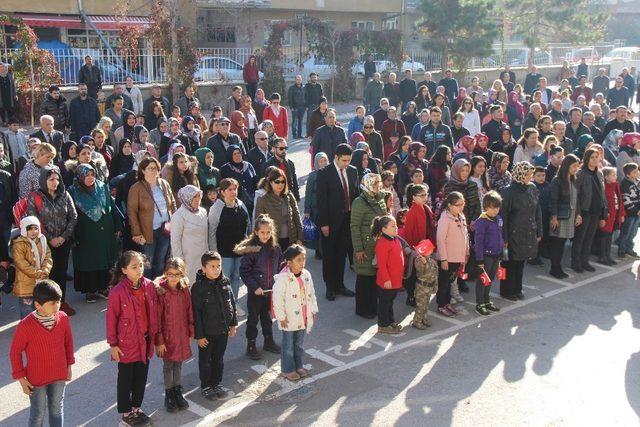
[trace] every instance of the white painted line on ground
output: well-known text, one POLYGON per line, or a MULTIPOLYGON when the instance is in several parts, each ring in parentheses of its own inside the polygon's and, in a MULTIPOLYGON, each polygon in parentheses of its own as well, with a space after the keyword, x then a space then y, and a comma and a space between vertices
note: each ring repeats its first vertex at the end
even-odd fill
POLYGON ((185 398, 189 404, 189 406, 188 410, 193 413, 201 417, 205 417, 211 414, 213 412, 212 411, 200 405, 199 405, 191 400, 185 398))
POLYGON ((345 365, 345 362, 342 361, 325 354, 318 350, 313 348, 305 350, 306 354, 314 358, 324 362, 335 367, 340 367, 345 365))
POLYGON ((375 332, 371 334, 370 330, 364 332, 364 333, 351 329, 347 329, 342 332, 355 337, 363 341, 374 344, 383 348, 387 348, 393 344, 387 341, 384 341, 374 337, 375 332))
POLYGON ((500 300, 504 302, 507 302, 512 304, 516 304, 517 302, 518 301, 513 301, 503 297, 501 295, 492 292, 491 294, 490 292, 490 297, 494 299, 500 300))
POLYGON ((452 317, 447 317, 442 315, 437 312, 428 311, 428 314, 430 314, 432 319, 438 319, 457 325, 463 324, 464 322, 459 320, 452 317))
POLYGON ((523 285, 522 284, 523 288, 534 290, 538 290, 538 287, 530 285, 523 285))
POLYGON ((596 261, 597 262, 593 262, 596 264, 601 268, 608 270, 613 270, 614 268, 613 266, 609 266, 609 265, 602 264, 596 261))
MULTIPOLYGON (((488 319, 484 317, 475 317, 469 320, 445 329, 420 336, 404 342, 397 344, 388 350, 383 350, 335 367, 327 371, 321 372, 294 384, 291 389, 278 391, 266 397, 273 399, 283 396, 291 391, 320 380, 358 367, 386 356, 420 344, 437 343, 441 341, 436 338, 457 332, 465 328, 479 323, 488 319)), ((631 265, 625 265, 612 270, 591 277, 574 284, 570 287, 566 286, 541 294, 502 308, 500 312, 493 314, 490 318, 495 318, 516 309, 586 285, 601 280, 630 269, 631 265)), ((258 403, 254 400, 242 402, 211 414, 204 418, 198 425, 206 426, 218 419, 228 417, 258 403)), ((310 355, 318 350, 311 349, 306 351, 310 355)))
POLYGON ((545 280, 550 282, 558 284, 564 287, 568 287, 572 286, 572 284, 561 279, 558 279, 553 277, 541 275, 536 276, 537 279, 545 280))

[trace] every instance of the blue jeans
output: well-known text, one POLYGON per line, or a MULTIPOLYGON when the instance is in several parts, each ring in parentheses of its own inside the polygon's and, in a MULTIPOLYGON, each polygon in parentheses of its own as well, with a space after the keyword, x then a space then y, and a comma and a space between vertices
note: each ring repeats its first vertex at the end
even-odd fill
POLYGON ((144 276, 150 279, 153 279, 159 276, 163 273, 166 261, 169 255, 170 249, 170 236, 165 235, 163 231, 163 226, 153 231, 153 244, 145 244, 143 247, 143 253, 149 258, 149 266, 145 268, 144 276))
POLYGON ((638 231, 640 224, 640 217, 636 216, 627 216, 624 223, 622 225, 618 242, 618 251, 625 253, 634 249, 634 239, 638 231))
POLYGON ((240 284, 241 284, 240 273, 239 273, 241 257, 222 257, 222 261, 221 263, 223 271, 223 274, 229 278, 231 287, 235 297, 237 300, 240 284))
POLYGON ((281 358, 281 369, 283 373, 289 373, 294 372, 298 369, 303 368, 303 359, 304 351, 303 346, 304 336, 307 330, 292 331, 282 331, 281 358))
POLYGON ((303 120, 305 113, 305 107, 298 108, 292 108, 292 130, 293 138, 297 139, 302 137, 302 126, 303 120))
POLYGON ((19 308, 20 319, 22 319, 29 315, 33 311, 35 310, 33 302, 33 298, 29 297, 30 298, 18 298, 18 310, 19 308))
POLYGON ((43 425, 47 405, 49 412, 49 425, 52 427, 59 427, 63 426, 63 403, 66 381, 60 381, 39 387, 34 387, 32 394, 29 398, 31 405, 28 427, 39 427, 43 425))

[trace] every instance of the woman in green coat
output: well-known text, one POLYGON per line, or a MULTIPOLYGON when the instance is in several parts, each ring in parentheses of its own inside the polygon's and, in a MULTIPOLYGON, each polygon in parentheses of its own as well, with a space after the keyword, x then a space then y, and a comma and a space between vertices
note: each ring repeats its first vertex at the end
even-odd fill
POLYGON ((382 186, 382 181, 379 174, 368 173, 363 176, 360 184, 361 194, 354 200, 351 210, 351 220, 350 225, 352 242, 354 250, 354 269, 357 275, 356 282, 356 314, 369 319, 375 318, 377 311, 376 268, 372 263, 374 256, 375 241, 371 234, 371 226, 374 218, 387 213, 383 195, 380 191, 382 186))
POLYGON ((107 185, 96 179, 95 169, 89 164, 80 164, 77 169, 75 183, 68 189, 78 211, 78 220, 74 231, 75 245, 73 249, 74 287, 76 291, 84 293, 88 303, 96 302, 99 293, 106 298, 109 279, 109 271, 117 259, 117 251, 116 238, 121 232, 121 221, 107 185))

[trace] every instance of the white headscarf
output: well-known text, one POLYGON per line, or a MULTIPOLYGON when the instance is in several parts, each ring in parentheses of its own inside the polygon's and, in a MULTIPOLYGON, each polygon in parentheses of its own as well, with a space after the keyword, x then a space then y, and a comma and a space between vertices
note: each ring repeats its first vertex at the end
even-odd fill
MULTIPOLYGON (((43 256, 46 255, 47 246, 46 237, 42 234, 40 222, 38 218, 34 216, 27 216, 22 218, 20 222, 20 232, 21 236, 27 237, 27 228, 33 225, 37 226, 39 234, 37 238, 40 242, 43 256)), ((41 258, 35 241, 27 238, 30 242, 36 265, 35 266, 36 270, 39 270, 41 267, 41 258)))

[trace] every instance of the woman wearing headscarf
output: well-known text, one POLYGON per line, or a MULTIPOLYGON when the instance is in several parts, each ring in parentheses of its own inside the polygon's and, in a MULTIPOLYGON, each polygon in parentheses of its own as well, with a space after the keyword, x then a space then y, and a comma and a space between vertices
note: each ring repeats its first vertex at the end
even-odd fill
POLYGON ((72 238, 77 219, 77 212, 71 196, 66 190, 60 171, 52 167, 41 168, 40 179, 40 187, 36 194, 32 193, 28 198, 27 214, 38 218, 42 225, 41 230, 45 236, 50 247, 53 263, 49 278, 59 284, 62 291, 62 301, 61 310, 68 315, 72 315, 76 313, 65 300, 66 296, 67 269, 71 248, 72 238))
POLYGON ((461 86, 458 90, 458 94, 454 101, 454 103, 452 106, 452 111, 456 112, 460 110, 466 97, 467 97, 467 92, 466 88, 462 87, 461 86))
POLYGON ((317 108, 308 114, 307 123, 307 137, 309 138, 313 137, 314 131, 320 127, 325 125, 325 119, 328 109, 328 105, 326 97, 322 96, 320 99, 320 103, 317 108))
POLYGON ((237 134, 240 138, 241 142, 245 145, 245 150, 248 151, 248 134, 246 126, 246 119, 244 115, 241 111, 237 110, 232 112, 230 119, 231 120, 230 129, 231 132, 237 134))
POLYGON ((489 184, 491 188, 499 192, 500 192, 511 184, 512 180, 512 176, 508 169, 509 169, 510 161, 508 156, 505 153, 497 152, 493 154, 491 165, 488 170, 489 184))
POLYGON ((65 164, 65 169, 74 175, 74 177, 77 176, 78 167, 82 164, 88 164, 92 166, 94 170, 94 174, 95 178, 106 184, 109 176, 109 171, 105 161, 101 154, 95 152, 89 143, 93 143, 93 138, 89 136, 82 137, 80 142, 77 146, 77 158, 68 160, 65 164))
POLYGON ((168 124, 167 119, 163 117, 158 120, 157 126, 148 129, 153 129, 149 133, 149 140, 156 150, 159 150, 160 144, 161 144, 162 136, 167 132, 168 128, 168 124))
POLYGON ((272 121, 267 119, 267 120, 262 121, 258 128, 259 131, 264 131, 267 133, 268 141, 269 146, 274 146, 275 140, 278 137, 275 133, 275 128, 272 121))
POLYGON ((253 201, 258 178, 252 165, 248 162, 243 160, 242 155, 242 149, 236 145, 230 145, 227 149, 227 163, 223 165, 220 171, 222 178, 232 178, 239 182, 240 186, 238 190, 238 198, 244 202, 248 212, 253 212, 254 203, 253 201))
POLYGON ((413 128, 419 121, 418 115, 417 113, 415 101, 411 101, 407 103, 407 108, 405 112, 401 116, 401 120, 404 124, 407 131, 410 132, 413 128))
POLYGON ((595 143, 593 137, 588 134, 582 134, 576 142, 576 148, 573 154, 575 154, 578 158, 582 159, 586 151, 589 147, 595 143))
POLYGON ((522 290, 523 273, 525 261, 537 257, 538 243, 543 235, 541 209, 539 203, 539 192, 532 182, 535 167, 526 160, 515 164, 513 171, 513 182, 502 193, 503 200, 500 213, 503 221, 503 229, 504 241, 508 251, 508 260, 503 260, 502 264, 506 269, 506 279, 500 281, 500 295, 512 301, 525 299, 522 290))
POLYGON ((475 148, 476 142, 474 136, 466 135, 459 139, 454 148, 453 162, 459 159, 465 159, 469 161, 473 156, 473 152, 475 148))
POLYGON ((132 142, 135 138, 135 129, 136 117, 134 113, 130 111, 125 111, 122 118, 123 121, 123 125, 115 130, 114 135, 116 140, 111 142, 115 143, 119 142, 123 138, 129 139, 132 142))
POLYGON ((182 118, 181 127, 182 132, 187 138, 188 146, 186 146, 188 153, 192 153, 196 151, 201 145, 201 131, 195 120, 192 116, 186 115, 182 118))
POLYGON ((142 150, 146 150, 150 154, 155 157, 157 157, 157 153, 154 146, 149 142, 149 132, 145 126, 139 125, 134 126, 135 134, 135 139, 132 143, 132 153, 134 154, 142 150))
POLYGON ((508 97, 508 101, 506 109, 508 120, 511 125, 512 130, 514 138, 518 139, 520 137, 522 130, 522 125, 525 116, 524 111, 524 107, 520 100, 519 94, 515 91, 511 91, 508 97))
MULTIPOLYGON (((628 133, 621 137, 618 155, 616 159, 617 175, 618 181, 621 182, 625 176, 623 169, 627 163, 633 163, 640 164, 640 134, 636 133, 628 133)), ((609 135, 610 135, 617 130, 612 130, 609 135)))
POLYGON ((422 169, 426 181, 427 177, 428 162, 425 158, 427 151, 426 146, 420 142, 412 142, 409 146, 408 155, 399 168, 399 185, 400 191, 398 195, 402 199, 405 193, 406 185, 411 182, 411 175, 415 169, 422 169))
POLYGON ((452 156, 451 149, 444 145, 442 145, 437 148, 430 161, 428 168, 428 174, 425 179, 428 186, 432 203, 431 206, 437 207, 437 200, 443 200, 441 192, 442 188, 450 178, 452 163, 452 156))
POLYGON ((383 143, 381 134, 375 130, 375 121, 373 116, 369 115, 364 117, 363 122, 363 129, 362 133, 371 150, 372 156, 379 159, 383 159, 383 143))
MULTIPOLYGON (((329 164, 328 156, 323 151, 314 155, 314 165, 313 169, 308 176, 305 189, 304 208, 304 216, 311 219, 316 224, 318 212, 317 203, 317 189, 316 184, 318 171, 329 164)), ((315 255, 317 259, 321 259, 322 255, 321 245, 318 243, 316 244, 315 255)))
POLYGON ((270 104, 268 100, 266 100, 264 90, 260 87, 256 92, 255 96, 253 100, 252 106, 255 112, 258 124, 261 124, 263 120, 263 115, 264 111, 270 104))
POLYGON ((134 163, 134 159, 132 151, 132 146, 131 142, 127 139, 123 139, 119 141, 118 152, 111 162, 110 173, 111 178, 124 174, 132 170, 134 163))
MULTIPOLYGON (((159 155, 161 159, 167 154, 171 145, 178 142, 184 146, 186 150, 187 154, 190 154, 189 149, 190 145, 188 139, 189 139, 181 130, 180 123, 177 119, 172 117, 168 119, 168 128, 166 132, 162 136, 159 148, 159 155)), ((170 159, 172 157, 167 157, 170 159)))
POLYGON ((369 167, 369 158, 367 152, 361 149, 359 150, 355 150, 353 151, 350 164, 356 168, 358 172, 358 180, 361 180, 364 175, 371 172, 371 170, 369 167))
POLYGON ((178 257, 184 260, 186 264, 188 277, 191 284, 195 283, 196 275, 197 271, 201 268, 201 257, 208 249, 208 234, 206 231, 208 227, 207 211, 199 205, 202 199, 202 191, 193 185, 188 185, 178 190, 178 197, 181 205, 171 218, 171 251, 173 257, 178 257))
POLYGON ((209 148, 203 147, 195 151, 195 156, 198 161, 198 179, 200 188, 205 192, 212 188, 217 188, 222 178, 219 170, 213 164, 214 157, 213 152, 209 148))
POLYGON ((76 206, 78 217, 74 235, 73 259, 74 275, 74 287, 76 291, 84 293, 87 302, 91 303, 96 301, 97 294, 103 297, 107 296, 107 287, 110 277, 109 270, 114 264, 118 255, 117 250, 116 238, 120 236, 122 227, 121 220, 107 185, 97 179, 94 167, 89 164, 79 164, 76 179, 69 192, 76 206))
POLYGON ((64 143, 62 149, 62 158, 57 165, 61 172, 63 181, 66 189, 71 186, 73 182, 74 177, 74 173, 65 167, 65 163, 68 161, 77 161, 77 152, 78 144, 74 141, 69 140, 64 143))
POLYGON ((197 176, 193 172, 190 166, 190 161, 188 156, 183 153, 176 153, 173 157, 171 166, 167 171, 165 179, 169 184, 173 193, 173 196, 178 208, 181 202, 178 197, 178 193, 180 189, 188 185, 192 185, 199 188, 199 184, 197 176))
POLYGON ((359 141, 354 149, 359 150, 363 150, 367 153, 368 157, 368 167, 372 173, 380 174, 382 170, 382 160, 374 157, 369 146, 367 142, 363 141, 359 141))
POLYGON ((376 278, 377 268, 372 264, 375 254, 375 240, 371 234, 371 225, 375 217, 386 215, 386 206, 383 195, 380 191, 382 186, 382 181, 380 175, 372 173, 368 173, 362 177, 360 185, 360 194, 352 203, 350 224, 351 238, 353 245, 354 260, 353 267, 356 274, 355 298, 356 314, 369 319, 375 318, 377 313, 377 291, 376 278))
POLYGON ((538 138, 539 132, 535 129, 529 128, 524 130, 523 134, 520 139, 514 153, 514 158, 513 160, 514 164, 525 161, 532 163, 537 156, 541 155, 544 151, 544 149, 538 138))
POLYGON ((620 151, 621 140, 623 136, 623 131, 618 129, 612 129, 609 133, 604 139, 602 143, 605 150, 607 160, 609 160, 612 164, 617 163, 617 159, 619 155, 620 151))
POLYGON ((360 132, 357 131, 352 133, 351 137, 349 139, 349 145, 353 148, 351 149, 355 150, 358 143, 364 141, 365 141, 365 139, 364 135, 360 132))

